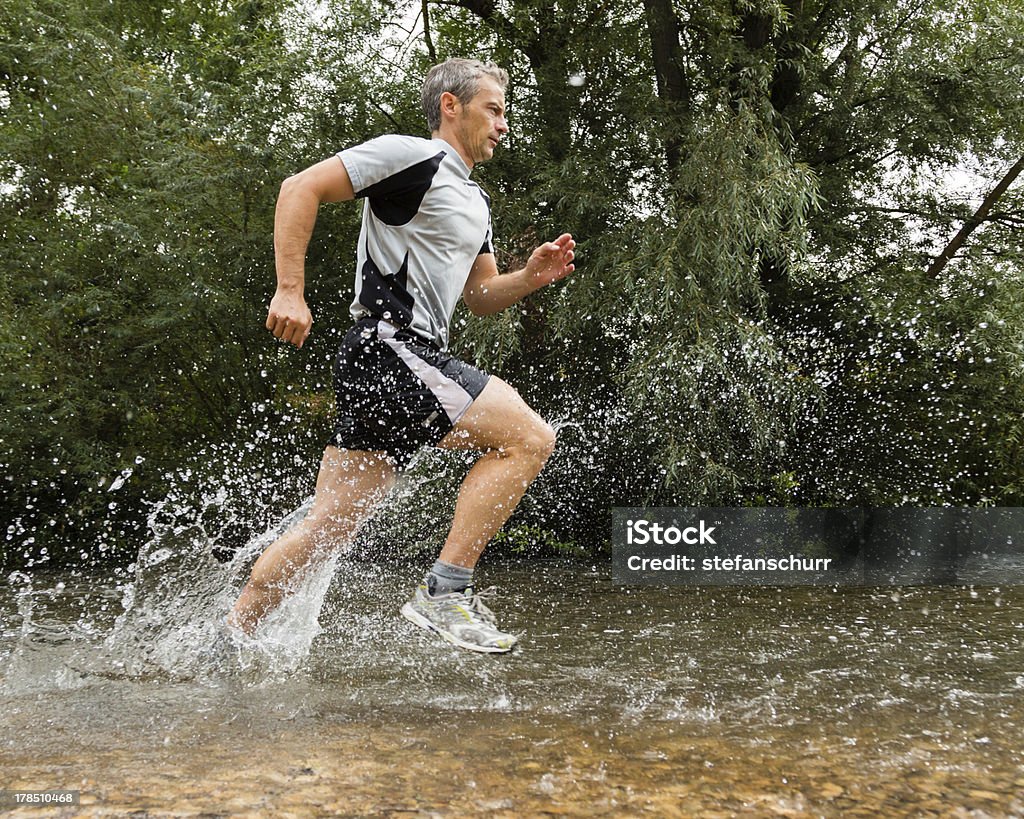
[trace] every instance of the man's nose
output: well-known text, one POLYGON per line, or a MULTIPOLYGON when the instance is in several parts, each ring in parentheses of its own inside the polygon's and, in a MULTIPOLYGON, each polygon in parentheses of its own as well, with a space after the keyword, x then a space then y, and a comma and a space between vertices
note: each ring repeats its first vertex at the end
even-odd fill
POLYGON ((503 134, 509 132, 509 127, 507 121, 504 116, 500 116, 495 125, 497 131, 503 134))

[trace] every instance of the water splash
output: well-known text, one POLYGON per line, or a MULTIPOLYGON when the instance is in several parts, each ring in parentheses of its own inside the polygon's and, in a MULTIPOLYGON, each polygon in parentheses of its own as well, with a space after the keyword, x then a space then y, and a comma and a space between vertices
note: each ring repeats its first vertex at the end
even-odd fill
MULTIPOLYGON (((255 525, 281 498, 260 502, 267 483, 279 487, 282 475, 245 469, 235 450, 226 446, 213 457, 204 449, 194 460, 204 467, 181 466, 166 497, 152 503, 146 521, 149 536, 129 566, 109 568, 94 558, 61 574, 37 569, 33 575, 20 572, 10 575, 17 609, 17 631, 5 634, 10 651, 0 685, 7 692, 80 687, 98 678, 140 680, 205 680, 214 683, 226 673, 253 684, 263 684, 295 673, 306 663, 313 642, 322 631, 320 619, 324 601, 341 568, 338 563, 354 549, 373 550, 375 542, 398 542, 429 549, 437 545, 436 511, 425 507, 408 514, 409 505, 432 504, 445 490, 462 463, 458 456, 438 459, 437 453, 423 453, 351 544, 346 544, 299 575, 284 602, 267 616, 251 639, 237 636, 227 652, 215 650, 225 635, 224 619, 249 576, 255 559, 279 536, 302 521, 313 503, 311 496, 267 527, 255 525), (47 637, 48 621, 39 601, 64 594, 65 582, 79 596, 83 615, 69 630, 66 623, 53 629, 63 633, 59 641, 47 637), (234 549, 229 542, 241 528, 259 532, 234 549), (407 539, 402 527, 419 523, 419 532, 407 539), (430 520, 429 534, 422 532, 425 520, 430 520), (98 602, 94 590, 104 589, 98 602)), ((244 440, 235 449, 246 450, 244 440)))

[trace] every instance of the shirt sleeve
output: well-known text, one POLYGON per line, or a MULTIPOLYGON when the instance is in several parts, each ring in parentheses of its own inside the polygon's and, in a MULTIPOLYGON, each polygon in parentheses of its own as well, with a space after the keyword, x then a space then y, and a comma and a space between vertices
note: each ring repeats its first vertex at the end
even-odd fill
POLYGON ((337 153, 345 167, 357 196, 367 196, 373 188, 400 174, 411 167, 430 159, 436 151, 430 143, 424 140, 400 135, 383 135, 337 153))
POLYGON ((492 254, 495 252, 493 243, 492 226, 489 217, 484 241, 477 255, 492 254))
POLYGON ((491 203, 490 197, 481 189, 481 194, 487 206, 488 217, 487 218, 487 225, 483 243, 477 255, 491 254, 495 253, 493 237, 493 231, 490 207, 491 203))

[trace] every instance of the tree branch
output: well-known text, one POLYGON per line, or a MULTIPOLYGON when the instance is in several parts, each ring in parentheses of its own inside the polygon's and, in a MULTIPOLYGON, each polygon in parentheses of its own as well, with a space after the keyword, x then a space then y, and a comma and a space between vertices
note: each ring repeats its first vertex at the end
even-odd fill
POLYGON ((1005 211, 994 212, 989 214, 986 220, 1009 226, 1024 226, 1024 215, 1005 211))
POLYGON ((422 14, 424 34, 424 38, 425 42, 431 62, 437 64, 437 57, 430 30, 429 10, 428 9, 429 4, 427 0, 422 0, 422 14))
POLYGON ((851 213, 885 213, 909 216, 916 216, 927 219, 934 220, 943 219, 942 215, 935 212, 909 208, 897 207, 887 207, 863 204, 849 209, 851 213))
POLYGON ((996 202, 1015 180, 1024 168, 1024 156, 1022 156, 986 197, 979 208, 971 218, 967 220, 961 229, 933 262, 925 274, 932 279, 936 279, 949 262, 962 246, 974 230, 983 223, 996 202))
POLYGON ((396 129, 396 133, 403 133, 404 131, 403 126, 379 103, 371 96, 366 97, 371 104, 373 106, 389 120, 396 129))
POLYGON ((489 24, 494 31, 510 43, 518 45, 527 56, 531 63, 532 67, 536 68, 542 61, 536 45, 537 38, 525 38, 509 19, 498 12, 494 0, 428 0, 434 4, 461 8, 470 12, 489 24))

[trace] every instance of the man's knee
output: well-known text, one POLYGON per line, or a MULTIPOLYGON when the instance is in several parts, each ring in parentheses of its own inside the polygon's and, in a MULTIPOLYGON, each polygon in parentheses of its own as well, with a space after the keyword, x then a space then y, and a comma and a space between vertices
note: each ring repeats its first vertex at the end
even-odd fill
POLYGON ((554 450, 556 439, 556 433, 552 426, 541 418, 536 418, 533 422, 523 429, 518 443, 522 450, 542 466, 549 459, 554 450))
POLYGON ((358 529, 370 514, 371 509, 330 507, 325 509, 311 511, 304 522, 306 531, 314 551, 319 552, 346 545, 353 539, 358 529))

